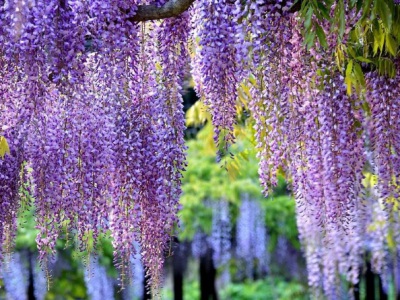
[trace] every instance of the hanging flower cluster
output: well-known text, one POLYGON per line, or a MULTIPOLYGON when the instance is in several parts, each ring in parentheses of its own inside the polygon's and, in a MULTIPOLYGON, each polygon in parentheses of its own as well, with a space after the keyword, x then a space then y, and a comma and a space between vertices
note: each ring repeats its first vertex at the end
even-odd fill
POLYGON ((131 257, 136 253, 134 244, 139 243, 149 283, 156 287, 160 285, 164 254, 177 221, 178 202, 180 191, 181 171, 185 168, 184 121, 181 92, 187 61, 188 14, 156 24, 136 25, 128 20, 135 12, 136 3, 94 1, 87 3, 76 1, 51 1, 38 2, 8 1, 1 9, 0 51, 1 67, 0 103, 1 113, 1 134, 9 143, 12 153, 0 162, 1 217, 0 232, 1 253, 10 252, 14 234, 19 203, 18 192, 22 162, 29 161, 32 168, 32 185, 38 233, 37 240, 42 267, 46 268, 55 254, 56 240, 61 235, 71 242, 76 235, 79 250, 95 251, 97 238, 109 230, 113 239, 115 263, 123 280, 131 275, 131 257), (120 7, 129 8, 129 13, 122 11, 120 7))
POLYGON ((26 292, 28 288, 29 280, 29 275, 28 262, 24 257, 22 253, 14 253, 8 257, 7 266, 2 269, 1 276, 4 283, 4 287, 8 297, 12 299, 19 299, 24 300, 28 299, 26 292))
POLYGON ((114 299, 114 289, 112 279, 107 275, 107 271, 105 267, 100 264, 98 258, 94 258, 89 262, 88 266, 85 270, 84 274, 84 278, 88 296, 92 299, 114 299))
POLYGON ((211 234, 209 237, 209 243, 213 251, 213 260, 216 267, 222 266, 227 264, 231 257, 230 248, 231 250, 231 234, 232 236, 231 219, 229 209, 229 202, 222 200, 217 202, 213 202, 213 207, 212 230, 211 234))
POLYGON ((244 262, 244 267, 246 278, 252 278, 254 274, 265 274, 268 270, 269 260, 270 256, 267 248, 268 244, 268 237, 267 230, 264 219, 265 214, 259 203, 251 198, 247 195, 244 195, 240 209, 240 213, 238 219, 236 227, 236 238, 237 242, 236 251, 237 258, 244 262))
POLYGON ((195 233, 192 243, 192 252, 194 257, 198 258, 206 254, 207 249, 212 249, 212 257, 215 267, 219 268, 221 267, 226 269, 228 263, 231 258, 232 238, 232 232, 231 217, 229 207, 229 202, 223 199, 214 201, 208 200, 205 202, 207 207, 209 207, 212 211, 211 233, 207 234, 200 230, 195 233))
MULTIPOLYGON (((338 70, 330 52, 316 46, 309 51, 305 50, 296 14, 290 11, 291 3, 279 2, 273 4, 269 2, 249 1, 244 4, 238 1, 239 23, 237 36, 242 42, 238 44, 238 62, 250 69, 251 99, 249 105, 255 123, 254 127, 260 159, 260 180, 266 194, 276 183, 277 172, 286 173, 297 203, 297 218, 300 235, 307 261, 309 283, 316 293, 322 292, 330 299, 341 298, 340 276, 345 275, 351 287, 357 285, 364 251, 369 249, 364 246, 364 239, 372 233, 366 220, 369 209, 378 205, 378 200, 386 209, 384 236, 372 243, 375 247, 389 248, 381 241, 397 237, 398 209, 398 172, 397 161, 399 152, 396 145, 399 129, 397 118, 398 109, 396 102, 399 98, 399 78, 388 79, 372 71, 367 75, 365 99, 362 95, 348 96, 344 77, 338 70), (365 187, 363 181, 366 169, 378 177, 374 202, 366 208, 365 187), (243 60, 243 54, 247 54, 247 58, 243 60)), ((374 254, 381 274, 385 272, 381 267, 388 266, 388 252, 379 251, 374 254)), ((336 36, 327 35, 328 48, 336 48, 336 36)), ((320 23, 320 28, 329 32, 326 24, 320 23)), ((354 16, 354 12, 348 11, 348 16, 354 16)))
POLYGON ((238 213, 235 231, 232 224, 233 220, 229 207, 229 202, 223 199, 215 201, 207 200, 204 204, 212 210, 211 232, 207 234, 201 230, 196 231, 191 244, 193 257, 197 258, 206 255, 207 249, 211 249, 213 264, 221 271, 223 280, 229 282, 230 278, 229 269, 227 268, 232 257, 238 262, 238 271, 237 275, 240 277, 252 278, 254 275, 258 276, 264 275, 268 272, 268 268, 270 261, 270 253, 268 249, 269 237, 265 223, 265 212, 261 207, 259 201, 251 198, 248 194, 243 194, 242 201, 238 213))
POLYGON ((201 0, 196 2, 192 12, 192 21, 194 28, 193 36, 195 45, 197 44, 196 40, 199 40, 194 58, 193 66, 196 79, 196 89, 199 95, 209 107, 211 111, 214 128, 214 139, 216 144, 227 150, 230 144, 234 143, 233 128, 235 123, 236 103, 238 82, 237 71, 235 40, 236 30, 234 16, 234 4, 230 1, 225 1, 201 0))
POLYGON ((290 62, 290 53, 291 49, 289 41, 291 32, 290 20, 287 16, 290 2, 283 6, 279 4, 272 4, 262 5, 256 2, 250 2, 247 22, 243 36, 255 41, 251 55, 246 58, 251 61, 251 70, 256 82, 251 91, 252 98, 249 104, 255 120, 257 148, 260 149, 258 156, 260 160, 259 174, 261 183, 264 188, 264 193, 268 194, 268 187, 277 185, 277 172, 279 168, 285 168, 285 162, 289 153, 288 138, 289 107, 288 98, 290 74, 285 68, 290 62), (257 24, 253 27, 252 23, 257 24))
MULTIPOLYGON (((261 181, 267 192, 270 184, 274 185, 273 175, 279 168, 290 176, 292 189, 297 203, 297 218, 300 235, 307 260, 309 283, 317 295, 322 290, 328 299, 337 299, 341 297, 340 276, 344 274, 352 287, 357 285, 364 251, 372 251, 364 243, 368 236, 374 236, 372 245, 376 250, 381 246, 381 251, 371 254, 381 275, 387 274, 388 246, 384 241, 397 235, 398 212, 396 203, 398 196, 396 166, 398 155, 396 144, 399 127, 397 121, 398 108, 395 104, 399 97, 399 78, 387 79, 372 71, 367 77, 366 88, 366 99, 358 95, 348 96, 343 76, 338 72, 329 51, 314 48, 307 52, 303 47, 295 14, 285 14, 286 10, 278 6, 269 9, 277 24, 285 23, 282 34, 269 36, 267 29, 265 35, 271 39, 262 46, 266 68, 276 67, 275 76, 268 75, 267 80, 263 79, 258 68, 254 69, 255 82, 253 86, 252 112, 255 119, 256 137, 259 143, 261 181), (379 205, 386 206, 385 228, 381 228, 383 236, 379 237, 379 225, 376 233, 371 232, 371 223, 367 222, 368 210, 379 205), (378 176, 375 196, 371 202, 366 202, 364 178, 366 168, 378 176), (282 51, 275 50, 273 45, 285 45, 282 51), (265 103, 255 97, 266 94, 265 103), (274 9, 281 9, 281 13, 274 13, 274 9), (276 123, 268 123, 276 118, 276 123)), ((334 48, 336 39, 328 36, 328 44, 334 48)), ((258 58, 256 44, 253 57, 258 58)), ((371 219, 383 217, 382 212, 371 219)))

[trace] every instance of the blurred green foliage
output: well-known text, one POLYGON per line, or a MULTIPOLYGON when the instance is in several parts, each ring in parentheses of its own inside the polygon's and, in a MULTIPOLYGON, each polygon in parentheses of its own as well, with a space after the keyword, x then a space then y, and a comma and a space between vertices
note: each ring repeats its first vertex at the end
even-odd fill
MULTIPOLYGON (((196 138, 187 142, 188 148, 188 166, 184 174, 182 186, 183 192, 181 199, 182 209, 180 213, 180 219, 183 224, 180 234, 180 239, 191 240, 198 229, 210 234, 212 221, 212 209, 206 202, 224 199, 230 203, 231 214, 234 223, 239 213, 242 196, 246 194, 255 200, 260 201, 261 205, 266 210, 265 220, 271 239, 269 247, 270 251, 274 250, 279 236, 287 238, 296 249, 300 249, 295 216, 295 202, 287 190, 287 185, 283 177, 279 177, 278 185, 268 199, 261 194, 258 172, 258 161, 253 139, 251 124, 236 127, 236 143, 230 148, 233 157, 226 157, 218 164, 216 157, 217 150, 214 144, 212 126, 208 122, 199 133, 196 138)), ((199 114, 191 113, 192 117, 199 114)))
POLYGON ((300 243, 298 237, 298 233, 295 215, 295 203, 292 197, 283 195, 263 202, 262 204, 266 211, 265 216, 265 222, 270 236, 269 247, 270 252, 275 249, 279 236, 283 236, 298 250, 300 250, 300 243))
MULTIPOLYGON (((227 300, 286 300, 290 299, 301 300, 309 300, 307 288, 302 284, 294 281, 288 282, 278 277, 270 277, 262 280, 252 281, 246 281, 242 283, 231 283, 218 292, 219 292, 220 299, 227 300)), ((185 299, 195 300, 200 299, 200 290, 198 281, 191 281, 189 282, 185 282, 184 287, 184 291, 185 299)), ((173 298, 172 290, 165 290, 163 297, 164 300, 172 300, 173 298)))
POLYGON ((81 260, 77 257, 72 249, 64 249, 63 251, 59 251, 58 254, 60 256, 57 263, 64 262, 61 267, 58 267, 51 276, 50 288, 46 295, 45 300, 67 300, 88 299, 86 292, 86 286, 85 286, 83 270, 81 266, 81 260))
POLYGON ((254 148, 250 140, 245 138, 243 134, 237 140, 235 144, 231 147, 231 151, 234 155, 233 158, 229 157, 225 157, 218 164, 216 156, 217 151, 212 136, 212 127, 208 123, 199 133, 196 138, 187 142, 188 148, 188 166, 184 175, 182 184, 183 194, 181 198, 182 209, 180 213, 180 218, 183 224, 183 228, 180 234, 181 238, 190 240, 199 229, 207 233, 211 232, 212 210, 204 201, 214 201, 224 199, 231 204, 232 214, 234 218, 237 216, 242 196, 247 193, 251 198, 260 200, 264 199, 261 193, 258 177, 258 166, 254 148))
POLYGON ((303 284, 292 281, 288 282, 277 277, 269 277, 263 280, 249 281, 241 283, 233 283, 228 285, 221 292, 221 299, 247 300, 285 300, 289 299, 304 300, 309 299, 307 295, 308 291, 303 284))

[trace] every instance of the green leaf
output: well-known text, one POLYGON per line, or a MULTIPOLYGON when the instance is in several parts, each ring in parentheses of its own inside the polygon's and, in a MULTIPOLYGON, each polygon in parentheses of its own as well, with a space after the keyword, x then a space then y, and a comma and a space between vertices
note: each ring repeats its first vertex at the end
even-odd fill
POLYGON ((364 74, 361 67, 358 63, 355 62, 354 64, 353 71, 356 78, 359 84, 363 87, 365 87, 366 83, 365 84, 365 79, 364 74))
POLYGON ((10 154, 10 151, 8 143, 6 139, 2 136, 0 136, 0 158, 4 158, 5 154, 10 154))
POLYGON ((337 48, 336 46, 335 57, 336 63, 339 69, 341 70, 343 69, 344 59, 345 61, 344 54, 344 48, 342 44, 339 44, 337 48))
POLYGON ((352 46, 348 46, 347 50, 349 54, 350 54, 352 58, 355 58, 356 56, 356 54, 352 46))
POLYGON ((343 0, 340 0, 339 3, 338 7, 339 13, 339 35, 340 39, 342 39, 345 31, 345 12, 343 0))
POLYGON ((386 46, 387 50, 391 55, 396 56, 397 54, 398 45, 397 41, 393 38, 391 34, 387 34, 386 37, 386 46))
POLYGON ((347 77, 351 76, 353 68, 353 61, 354 60, 350 59, 346 69, 346 77, 347 77))
POLYGON ((310 30, 312 22, 313 11, 313 7, 311 6, 310 5, 305 15, 305 19, 304 24, 305 28, 307 31, 310 30))
POLYGON ((327 6, 322 2, 321 1, 317 1, 317 5, 318 11, 321 17, 321 19, 330 20, 331 20, 330 13, 329 15, 330 6, 332 5, 327 5, 327 6), (329 10, 328 8, 329 6, 329 10))
POLYGON ((393 63, 390 59, 382 57, 380 58, 378 58, 375 60, 375 64, 377 67, 379 75, 383 76, 387 76, 393 78, 396 74, 396 69, 393 63))
POLYGON ((361 62, 368 63, 372 63, 372 60, 369 59, 362 56, 357 56, 356 59, 361 62))
POLYGON ((351 95, 352 91, 352 84, 353 78, 352 74, 353 70, 353 60, 349 60, 349 62, 346 69, 345 76, 345 82, 347 86, 347 91, 348 95, 351 95))
POLYGON ((373 54, 376 55, 380 49, 381 52, 382 51, 384 46, 385 39, 385 35, 378 21, 376 20, 375 19, 372 32, 373 34, 373 54))
POLYGON ((386 29, 389 30, 391 29, 392 23, 393 18, 392 13, 389 7, 385 1, 381 0, 375 0, 375 5, 376 11, 382 21, 383 24, 386 29))
POLYGON ((316 34, 320 43, 323 48, 327 48, 328 46, 326 39, 325 33, 321 26, 318 24, 316 24, 316 34))
POLYGON ((304 41, 307 48, 307 50, 311 49, 314 44, 315 36, 316 35, 315 32, 309 32, 306 36, 305 41, 304 41))
POLYGON ((371 13, 371 4, 372 0, 364 0, 366 1, 361 1, 361 4, 358 5, 362 5, 362 9, 363 13, 360 19, 362 20, 368 17, 368 16, 372 17, 371 13))

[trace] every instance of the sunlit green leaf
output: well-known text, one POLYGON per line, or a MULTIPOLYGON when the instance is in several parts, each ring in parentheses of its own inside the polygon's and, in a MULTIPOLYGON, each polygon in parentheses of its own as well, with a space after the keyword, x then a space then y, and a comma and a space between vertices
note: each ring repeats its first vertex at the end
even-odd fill
POLYGON ((376 59, 375 58, 374 62, 377 68, 378 72, 381 76, 387 76, 393 78, 396 74, 396 69, 393 62, 389 59, 387 58, 381 57, 376 59))
POLYGON ((10 150, 7 140, 4 138, 6 137, 0 136, 0 158, 4 158, 5 154, 10 154, 10 150))
POLYGON ((357 56, 356 59, 361 62, 368 63, 372 63, 372 60, 369 59, 362 56, 357 56))
POLYGON ((386 47, 388 51, 391 55, 396 56, 397 54, 398 44, 396 40, 390 35, 392 34, 387 34, 386 37, 386 47))
POLYGON ((345 82, 347 86, 347 92, 350 96, 352 92, 352 78, 353 64, 353 60, 349 60, 349 62, 346 68, 345 81, 345 82))

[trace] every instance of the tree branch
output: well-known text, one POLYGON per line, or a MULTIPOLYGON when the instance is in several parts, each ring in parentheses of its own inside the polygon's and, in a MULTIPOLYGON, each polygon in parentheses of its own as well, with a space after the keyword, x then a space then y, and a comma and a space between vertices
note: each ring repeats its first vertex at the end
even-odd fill
POLYGON ((135 15, 128 20, 133 21, 131 22, 154 20, 168 18, 178 16, 182 13, 187 10, 194 1, 195 0, 169 0, 166 4, 160 7, 153 5, 139 5, 135 15))

